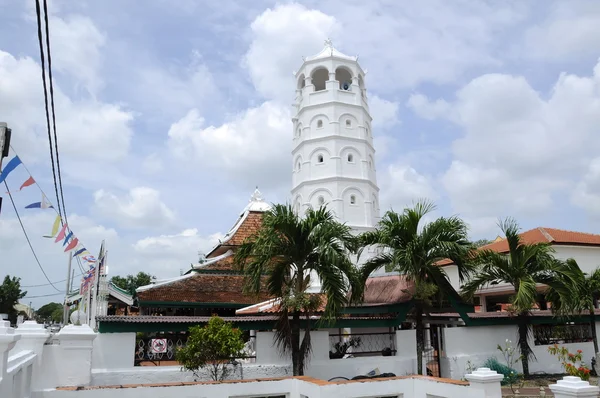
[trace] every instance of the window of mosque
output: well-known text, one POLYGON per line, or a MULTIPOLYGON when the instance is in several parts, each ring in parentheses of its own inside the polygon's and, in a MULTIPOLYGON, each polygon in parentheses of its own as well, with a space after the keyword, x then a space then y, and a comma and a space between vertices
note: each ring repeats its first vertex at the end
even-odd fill
POLYGON ((355 195, 351 195, 350 198, 350 204, 356 204, 356 199, 355 195))
POLYGON ((353 157, 353 153, 352 155, 351 153, 347 155, 347 161, 351 163, 354 161, 353 157))
POLYGON ((350 119, 346 119, 345 123, 347 128, 351 128, 352 126, 351 120, 350 119))
POLYGON ((323 122, 322 120, 318 120, 317 123, 317 128, 323 128, 323 122))
POLYGON ((323 155, 319 154, 321 155, 318 155, 317 159, 317 163, 322 163, 324 162, 324 158, 323 155))
POLYGON ((319 196, 318 198, 318 202, 319 206, 325 205, 324 204, 324 198, 323 196, 319 196))

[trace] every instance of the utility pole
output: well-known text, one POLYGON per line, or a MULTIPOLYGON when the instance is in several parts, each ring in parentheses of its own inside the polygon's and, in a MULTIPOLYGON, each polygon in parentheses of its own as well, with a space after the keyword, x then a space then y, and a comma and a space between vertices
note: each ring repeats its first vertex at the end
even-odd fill
POLYGON ((68 254, 68 268, 66 284, 66 289, 64 305, 63 316, 63 326, 64 326, 68 325, 69 317, 69 307, 67 303, 69 294, 70 293, 69 289, 71 281, 70 282, 71 276, 72 258, 71 251, 69 251, 68 254))
MULTIPOLYGON (((0 122, 0 170, 2 170, 2 159, 8 156, 8 151, 9 153, 11 135, 12 131, 8 127, 6 122, 0 122)), ((0 197, 0 213, 2 208, 2 197, 0 197)))

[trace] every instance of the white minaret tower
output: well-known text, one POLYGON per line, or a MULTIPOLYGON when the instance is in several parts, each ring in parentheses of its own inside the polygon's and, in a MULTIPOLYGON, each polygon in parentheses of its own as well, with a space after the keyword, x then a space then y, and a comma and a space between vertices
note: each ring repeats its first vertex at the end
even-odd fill
POLYGON ((293 155, 292 202, 297 212, 302 213, 311 205, 314 209, 324 204, 335 213, 340 222, 344 222, 356 232, 362 232, 373 228, 380 219, 379 190, 376 179, 371 121, 364 82, 365 73, 355 57, 344 55, 333 47, 332 42, 328 39, 323 50, 315 56, 305 58, 301 68, 295 74, 297 80, 293 139, 293 155))

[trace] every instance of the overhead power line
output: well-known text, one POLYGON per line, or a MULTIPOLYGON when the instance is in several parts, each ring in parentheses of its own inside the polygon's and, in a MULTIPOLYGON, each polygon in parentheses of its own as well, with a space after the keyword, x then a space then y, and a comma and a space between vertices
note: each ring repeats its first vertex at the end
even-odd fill
POLYGON ((35 298, 39 298, 55 296, 62 295, 65 293, 63 292, 59 292, 61 293, 56 293, 44 295, 29 296, 25 296, 25 298, 31 299, 35 298))
MULTIPOLYGON (((49 283, 44 283, 46 284, 27 285, 21 285, 22 288, 32 288, 48 286, 51 284, 49 283)), ((67 280, 65 279, 57 281, 55 281, 51 282, 54 284, 64 282, 67 280)), ((73 277, 78 277, 84 275, 82 274, 78 274, 73 277)))
POLYGON ((59 150, 56 126, 53 83, 52 70, 52 62, 50 45, 47 0, 43 0, 46 41, 46 51, 48 62, 48 71, 50 94, 50 98, 52 121, 54 141, 54 149, 56 160, 59 185, 60 197, 62 204, 62 208, 65 219, 65 223, 68 223, 67 214, 64 198, 62 182, 62 178, 60 162, 59 150))
POLYGON ((45 62, 41 18, 40 1, 36 0, 37 31, 38 35, 38 41, 39 45, 41 66, 44 97, 47 130, 51 162, 55 192, 57 203, 57 210, 62 221, 62 213, 57 180, 57 175, 55 166, 53 144, 52 139, 52 135, 50 127, 50 117, 48 103, 48 92, 46 79, 45 62))
POLYGON ((50 280, 47 275, 38 258, 33 247, 26 231, 19 214, 18 211, 7 184, 5 180, 4 183, 14 210, 30 249, 38 265, 44 276, 49 283, 56 291, 61 292, 50 280))

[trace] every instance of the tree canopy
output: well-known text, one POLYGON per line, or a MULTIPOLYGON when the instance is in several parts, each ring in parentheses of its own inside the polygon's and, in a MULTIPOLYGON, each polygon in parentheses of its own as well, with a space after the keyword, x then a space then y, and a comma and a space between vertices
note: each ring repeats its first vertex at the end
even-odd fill
POLYGON ((149 285, 156 277, 144 272, 139 272, 135 275, 130 274, 125 277, 119 276, 114 276, 109 280, 116 286, 127 291, 134 297, 136 297, 136 289, 142 286, 149 285))
POLYGON ((64 308, 62 304, 54 302, 45 304, 36 311, 36 318, 41 322, 46 322, 51 321, 57 323, 62 321, 63 313, 64 308))
POLYGON ((300 344, 301 316, 308 318, 321 306, 321 296, 307 292, 313 284, 320 282, 321 290, 326 299, 323 316, 326 319, 333 319, 348 302, 359 297, 361 290, 358 274, 348 254, 356 250, 356 241, 349 227, 336 221, 333 214, 324 207, 317 209, 308 209, 303 218, 299 216, 290 205, 274 205, 272 209, 264 213, 262 226, 255 236, 246 241, 236 253, 236 263, 244 270, 246 277, 246 289, 255 294, 265 290, 265 284, 268 295, 279 299, 279 319, 276 327, 275 340, 278 347, 283 353, 291 353, 294 375, 303 375, 305 360, 311 352, 309 322, 302 322, 304 329, 304 336, 300 344))
POLYGON ((529 373, 529 360, 534 357, 532 350, 528 342, 528 336, 530 332, 530 324, 528 316, 538 299, 538 284, 547 285, 546 295, 563 298, 562 302, 566 302, 566 297, 570 294, 573 283, 572 269, 554 258, 552 247, 546 243, 538 243, 528 244, 523 242, 519 234, 519 227, 515 220, 509 218, 500 223, 500 227, 506 237, 509 250, 507 254, 489 250, 479 250, 476 255, 475 262, 478 266, 477 271, 462 287, 463 293, 468 297, 472 297, 480 289, 489 285, 496 285, 502 283, 506 283, 512 286, 514 291, 510 299, 512 309, 517 315, 517 319, 519 338, 518 343, 521 353, 523 372, 527 377, 529 373))
POLYGON ((214 381, 222 381, 230 374, 231 370, 229 365, 230 361, 242 355, 242 351, 244 344, 241 331, 217 316, 213 316, 205 327, 195 326, 190 327, 189 332, 189 337, 185 346, 176 352, 176 359, 182 364, 183 369, 192 371, 196 377, 199 377, 198 371, 208 366, 211 377, 214 381))
POLYGON ((459 217, 440 217, 426 224, 425 219, 436 207, 431 203, 423 201, 418 203, 412 208, 408 208, 399 214, 393 211, 386 212, 375 230, 361 234, 360 239, 363 246, 378 245, 384 249, 380 254, 368 260, 361 269, 362 278, 365 282, 372 272, 383 267, 390 271, 398 271, 409 281, 414 283, 415 289, 413 294, 416 334, 418 373, 422 374, 422 364, 424 344, 423 313, 431 304, 431 299, 435 296, 441 297, 452 295, 458 298, 458 293, 454 290, 444 269, 437 265, 441 260, 450 259, 456 264, 461 280, 470 274, 472 267, 468 260, 473 247, 467 238, 467 226, 459 217))
POLYGON ((27 292, 21 290, 20 282, 20 278, 6 275, 3 282, 0 286, 0 313, 4 313, 8 314, 11 323, 16 323, 18 312, 15 307, 19 300, 26 296, 27 292))

